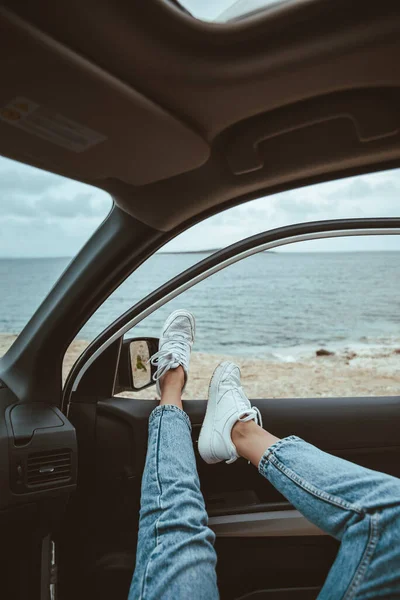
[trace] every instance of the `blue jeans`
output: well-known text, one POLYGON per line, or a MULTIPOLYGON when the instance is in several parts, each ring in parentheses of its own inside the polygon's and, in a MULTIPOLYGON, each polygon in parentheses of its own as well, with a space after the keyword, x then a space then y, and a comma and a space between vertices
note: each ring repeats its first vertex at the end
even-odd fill
MULTIPOLYGON (((330 535, 341 541, 340 549, 319 596, 318 600, 360 600, 400 598, 400 480, 378 472, 366 469, 326 453, 294 436, 290 436, 279 441, 268 449, 259 464, 259 473, 266 478, 309 520, 330 535)), ((149 420, 149 438, 146 464, 143 476, 140 519, 136 566, 128 600, 213 600, 219 598, 216 580, 216 554, 213 546, 215 535, 207 526, 207 516, 198 478, 188 416, 176 406, 159 406, 152 413, 149 420)))

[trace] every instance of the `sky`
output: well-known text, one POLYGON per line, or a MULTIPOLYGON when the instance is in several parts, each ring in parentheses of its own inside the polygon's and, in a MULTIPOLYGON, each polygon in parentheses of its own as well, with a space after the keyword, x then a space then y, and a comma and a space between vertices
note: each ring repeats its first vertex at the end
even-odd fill
POLYGON ((191 14, 199 19, 213 21, 226 14, 227 17, 243 14, 265 7, 275 4, 280 0, 178 0, 191 14))
MULTIPOLYGON (((90 186, 76 182, 0 157, 0 257, 71 257, 75 255, 107 215, 113 204, 109 194, 90 186)), ((252 201, 219 214, 193 227, 168 244, 164 249, 172 251, 198 250, 223 247, 250 235, 272 228, 295 223, 323 219, 365 217, 400 216, 400 169, 334 181, 289 191, 252 201)), ((286 251, 391 250, 400 250, 400 236, 380 236, 376 238, 346 238, 308 242, 287 247, 286 251)))
POLYGON ((95 230, 111 209, 112 201, 109 195, 101 190, 0 157, 0 257, 29 257, 74 256, 95 230))

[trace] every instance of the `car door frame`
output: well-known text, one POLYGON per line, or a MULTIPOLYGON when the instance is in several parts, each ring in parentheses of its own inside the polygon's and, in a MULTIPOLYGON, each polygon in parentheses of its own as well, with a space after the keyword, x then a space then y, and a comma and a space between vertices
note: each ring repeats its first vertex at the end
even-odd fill
MULTIPOLYGON (((252 255, 282 246, 305 241, 338 237, 359 236, 400 235, 400 217, 386 218, 364 218, 329 220, 299 223, 270 230, 248 237, 210 255, 163 284, 134 305, 107 327, 85 350, 76 361, 67 377, 63 392, 62 410, 67 413, 69 403, 74 401, 74 397, 79 396, 79 388, 85 374, 113 344, 118 351, 118 340, 122 340, 123 335, 159 308, 185 291, 223 269, 252 255)), ((119 353, 117 350, 114 354, 116 358, 115 368, 116 370, 119 353)), ((101 388, 92 392, 101 395, 101 388)))

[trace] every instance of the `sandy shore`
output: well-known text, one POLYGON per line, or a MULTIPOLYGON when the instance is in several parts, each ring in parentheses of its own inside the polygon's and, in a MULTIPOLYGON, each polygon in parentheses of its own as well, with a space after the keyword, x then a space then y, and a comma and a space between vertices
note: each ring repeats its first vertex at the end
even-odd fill
MULTIPOLYGON (((184 397, 188 399, 207 397, 209 380, 216 365, 222 360, 231 359, 241 367, 243 388, 251 398, 359 396, 400 395, 400 349, 383 348, 372 352, 344 350, 335 352, 334 355, 317 357, 314 353, 291 362, 280 362, 268 360, 206 354, 194 352, 191 361, 190 377, 184 397)), ((64 378, 75 360, 88 344, 84 341, 76 340, 70 347, 64 361, 64 378)), ((4 354, 16 337, 12 335, 0 334, 0 357, 4 354)), ((156 398, 156 387, 151 387, 138 394, 122 394, 128 396, 147 398, 156 398)))

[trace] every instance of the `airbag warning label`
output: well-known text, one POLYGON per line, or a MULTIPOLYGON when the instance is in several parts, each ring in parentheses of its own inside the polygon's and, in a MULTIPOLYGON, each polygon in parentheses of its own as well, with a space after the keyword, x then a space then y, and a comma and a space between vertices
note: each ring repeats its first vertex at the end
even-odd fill
POLYGON ((0 108, 0 120, 59 146, 78 153, 86 150, 104 141, 107 137, 93 130, 48 109, 32 101, 22 97, 17 97, 6 105, 0 108))

